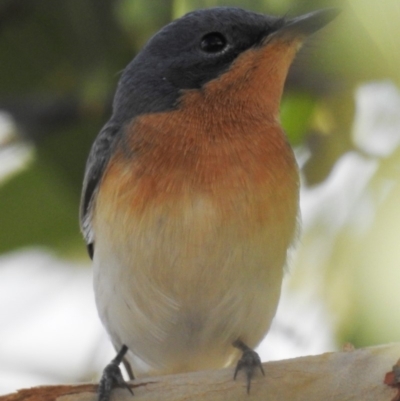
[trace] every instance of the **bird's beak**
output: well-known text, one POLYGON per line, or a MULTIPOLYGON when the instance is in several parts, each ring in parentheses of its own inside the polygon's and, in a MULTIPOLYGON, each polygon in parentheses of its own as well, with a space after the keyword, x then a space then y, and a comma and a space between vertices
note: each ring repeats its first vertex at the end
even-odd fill
POLYGON ((289 41, 296 40, 302 42, 307 37, 325 26, 338 16, 341 10, 334 8, 328 8, 309 13, 289 20, 277 31, 273 34, 266 38, 266 44, 277 40, 289 41))

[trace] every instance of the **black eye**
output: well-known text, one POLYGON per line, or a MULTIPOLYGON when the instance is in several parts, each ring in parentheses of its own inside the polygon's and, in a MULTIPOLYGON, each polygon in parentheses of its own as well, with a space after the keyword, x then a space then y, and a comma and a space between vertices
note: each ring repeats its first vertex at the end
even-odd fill
POLYGON ((217 32, 212 32, 203 36, 202 40, 201 41, 200 46, 202 50, 208 53, 216 53, 222 51, 227 45, 227 39, 221 33, 217 32))

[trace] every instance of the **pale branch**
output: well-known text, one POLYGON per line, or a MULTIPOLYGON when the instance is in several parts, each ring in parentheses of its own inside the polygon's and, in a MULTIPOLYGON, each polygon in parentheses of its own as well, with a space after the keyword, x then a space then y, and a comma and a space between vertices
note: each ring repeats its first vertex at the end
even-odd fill
MULTIPOLYGON (((238 400, 249 401, 267 400, 284 401, 383 401, 398 400, 398 389, 387 386, 384 382, 385 374, 390 371, 400 356, 400 343, 392 344, 342 352, 329 353, 274 362, 264 363, 265 377, 258 371, 253 381, 250 394, 246 394, 246 385, 244 376, 239 374, 237 380, 233 381, 233 368, 157 377, 136 380, 130 384, 134 392, 134 397, 125 389, 113 390, 112 401, 137 401, 142 400, 153 401, 157 400, 170 401, 234 401, 238 400)), ((0 401, 95 401, 97 385, 91 384, 78 385, 48 386, 21 390, 15 393, 0 397, 0 401)))

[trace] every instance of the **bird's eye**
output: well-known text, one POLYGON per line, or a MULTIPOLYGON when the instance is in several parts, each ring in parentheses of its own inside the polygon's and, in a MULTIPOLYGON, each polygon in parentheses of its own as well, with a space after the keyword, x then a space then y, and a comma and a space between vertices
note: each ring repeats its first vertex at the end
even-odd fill
POLYGON ((202 40, 201 41, 200 46, 202 50, 208 53, 217 53, 223 50, 227 45, 227 39, 221 33, 217 32, 212 32, 203 36, 202 40))

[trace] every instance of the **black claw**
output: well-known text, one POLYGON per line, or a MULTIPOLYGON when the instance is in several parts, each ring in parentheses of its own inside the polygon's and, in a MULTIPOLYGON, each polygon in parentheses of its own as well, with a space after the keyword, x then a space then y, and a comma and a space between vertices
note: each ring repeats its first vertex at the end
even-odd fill
POLYGON ((251 392, 250 391, 251 381, 255 371, 258 367, 264 376, 265 374, 259 355, 253 350, 245 344, 240 340, 236 340, 233 344, 233 346, 239 349, 243 352, 241 359, 237 363, 234 374, 234 380, 236 380, 237 374, 240 370, 244 370, 247 380, 247 393, 251 392))
POLYGON ((98 401, 109 401, 112 389, 116 387, 122 387, 127 389, 132 395, 134 394, 132 390, 123 378, 121 371, 118 365, 120 364, 128 349, 125 345, 124 345, 119 352, 115 358, 108 364, 104 370, 99 384, 98 393, 98 401))

